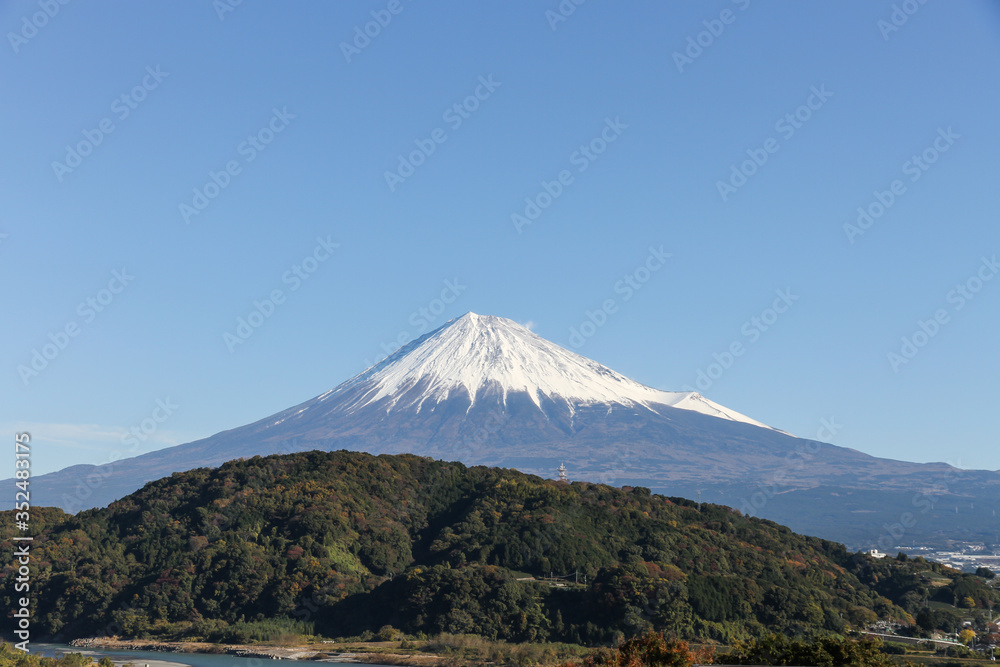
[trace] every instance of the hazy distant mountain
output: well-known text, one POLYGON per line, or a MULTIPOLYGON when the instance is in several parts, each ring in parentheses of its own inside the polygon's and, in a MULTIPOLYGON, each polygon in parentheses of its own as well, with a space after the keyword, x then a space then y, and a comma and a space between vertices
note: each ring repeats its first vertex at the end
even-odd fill
POLYGON ((669 392, 650 388, 543 339, 511 320, 468 313, 402 348, 392 356, 320 396, 259 421, 194 442, 102 466, 77 466, 33 479, 34 504, 55 504, 69 511, 104 505, 140 487, 144 482, 200 466, 214 466, 235 458, 318 449, 346 449, 380 453, 413 453, 472 464, 498 465, 552 478, 563 461, 573 478, 617 484, 639 484, 665 494, 698 497, 779 521, 803 532, 862 546, 888 547, 948 538, 999 540, 995 512, 1000 504, 1000 473, 984 471, 962 471, 943 464, 918 464, 875 458, 854 450, 797 438, 715 403, 694 392, 669 392))

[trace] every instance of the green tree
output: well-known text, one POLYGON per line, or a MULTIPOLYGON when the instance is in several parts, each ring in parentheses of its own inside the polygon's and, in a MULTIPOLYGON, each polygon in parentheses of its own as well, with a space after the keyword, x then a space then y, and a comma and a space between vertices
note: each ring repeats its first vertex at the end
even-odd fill
POLYGON ((759 640, 736 641, 731 652, 717 657, 718 663, 736 665, 811 665, 817 667, 894 667, 894 663, 881 649, 881 642, 861 641, 823 637, 807 642, 773 634, 759 640))

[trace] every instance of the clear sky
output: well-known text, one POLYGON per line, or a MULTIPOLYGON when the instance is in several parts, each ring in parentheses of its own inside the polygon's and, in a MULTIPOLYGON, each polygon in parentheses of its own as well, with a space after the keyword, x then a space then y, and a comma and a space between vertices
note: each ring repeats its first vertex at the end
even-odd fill
POLYGON ((407 340, 468 311, 514 318, 543 336, 651 386, 671 390, 695 387, 712 400, 797 435, 815 438, 827 419, 827 441, 880 456, 1000 470, 1000 439, 997 435, 1000 313, 998 155, 1000 151, 1000 8, 987 0, 764 2, 760 0, 642 3, 582 2, 265 2, 99 3, 18 0, 0 3, 0 266, 3 296, 1 424, 5 433, 31 430, 35 474, 185 442, 254 421, 326 391, 378 360, 396 339, 407 340))

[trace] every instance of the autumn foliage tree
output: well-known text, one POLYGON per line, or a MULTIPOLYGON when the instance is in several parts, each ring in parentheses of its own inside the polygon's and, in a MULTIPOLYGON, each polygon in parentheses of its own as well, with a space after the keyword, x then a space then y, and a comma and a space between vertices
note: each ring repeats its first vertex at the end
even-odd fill
MULTIPOLYGON (((599 650, 584 660, 583 667, 688 667, 697 664, 704 665, 713 663, 713 649, 700 649, 692 650, 687 642, 674 639, 667 639, 660 633, 651 631, 642 636, 635 637, 623 642, 614 650, 599 650)), ((580 667, 570 662, 563 667, 580 667)))

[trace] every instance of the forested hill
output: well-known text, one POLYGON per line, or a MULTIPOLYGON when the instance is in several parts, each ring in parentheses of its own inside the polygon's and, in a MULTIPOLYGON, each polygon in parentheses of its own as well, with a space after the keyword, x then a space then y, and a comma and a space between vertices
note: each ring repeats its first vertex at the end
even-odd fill
MULTIPOLYGON (((680 637, 724 640, 767 632, 794 634, 840 632, 883 616, 910 620, 908 614, 859 579, 873 563, 835 543, 798 535, 770 521, 747 518, 728 508, 649 494, 647 489, 549 481, 510 470, 466 466, 408 455, 380 456, 340 451, 312 452, 235 461, 216 468, 173 474, 107 507, 69 516, 57 510, 32 509, 34 522, 43 529, 32 544, 33 632, 68 638, 95 634, 216 636, 233 623, 286 617, 310 622, 324 636, 349 636, 390 624, 405 631, 469 633, 514 640, 545 639, 595 643, 654 627, 680 637), (562 587, 537 578, 575 573, 562 587)), ((2 573, 6 608, 13 609, 15 571, 9 564, 2 573)))

